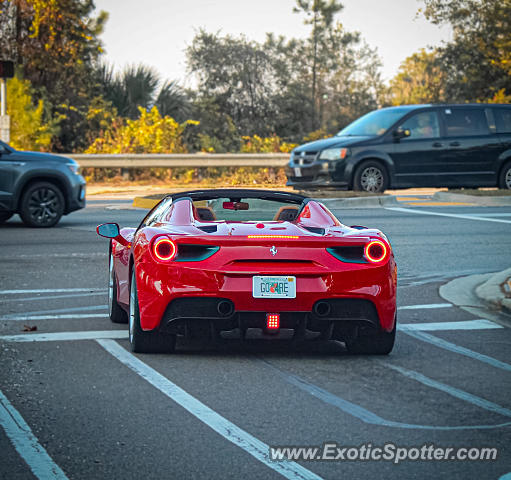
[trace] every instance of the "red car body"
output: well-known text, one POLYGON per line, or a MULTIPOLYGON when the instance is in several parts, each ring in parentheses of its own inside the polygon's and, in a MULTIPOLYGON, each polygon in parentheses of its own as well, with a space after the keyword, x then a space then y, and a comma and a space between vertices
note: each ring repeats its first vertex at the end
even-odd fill
POLYGON ((217 337, 223 332, 237 332, 245 339, 248 329, 259 329, 261 338, 277 338, 266 327, 266 314, 279 314, 281 328, 291 331, 293 339, 320 338, 342 340, 349 344, 361 337, 370 337, 373 345, 382 336, 395 335, 397 271, 393 253, 386 236, 377 229, 344 226, 322 203, 297 195, 283 192, 240 190, 212 190, 180 193, 168 197, 152 210, 138 229, 124 228, 111 241, 111 256, 116 304, 129 313, 131 280, 135 278, 140 331, 166 335, 205 335, 217 337), (218 198, 229 198, 233 204, 243 199, 277 200, 289 205, 291 220, 256 221, 230 221, 202 218, 194 202, 218 198), (296 298, 254 298, 254 276, 270 277, 291 276, 296 279, 296 298))

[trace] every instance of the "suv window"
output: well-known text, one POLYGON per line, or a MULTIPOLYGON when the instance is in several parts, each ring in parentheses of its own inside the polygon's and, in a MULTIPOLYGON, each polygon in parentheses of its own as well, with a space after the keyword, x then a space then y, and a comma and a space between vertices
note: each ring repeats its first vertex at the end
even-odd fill
POLYGON ((9 153, 11 153, 10 152, 7 147, 4 143, 0 141, 0 154, 9 153))
POLYGON ((414 139, 421 139, 436 138, 440 136, 438 117, 436 111, 431 112, 426 112, 418 113, 407 119, 401 126, 403 130, 407 129, 410 130, 410 136, 401 140, 414 139))
POLYGON ((497 108, 493 110, 495 119, 496 127, 498 133, 511 133, 511 108, 497 108))
POLYGON ((460 109, 452 108, 446 108, 443 110, 447 136, 451 137, 464 136, 486 135, 490 134, 485 113, 483 109, 475 108, 471 109, 465 108, 460 109))

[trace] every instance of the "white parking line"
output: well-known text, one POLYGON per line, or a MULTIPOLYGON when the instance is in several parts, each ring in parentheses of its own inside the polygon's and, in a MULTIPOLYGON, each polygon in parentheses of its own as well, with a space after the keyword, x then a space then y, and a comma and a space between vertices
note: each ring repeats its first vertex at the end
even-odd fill
POLYGON ((105 293, 108 291, 102 287, 102 289, 94 288, 63 288, 59 289, 38 289, 16 290, 0 290, 0 295, 14 295, 44 293, 69 293, 90 292, 88 293, 99 292, 105 293))
POLYGON ((454 306, 450 303, 437 303, 433 304, 422 304, 405 306, 401 306, 396 309, 398 310, 406 310, 427 309, 432 309, 447 308, 452 307, 454 306))
POLYGON ((71 314, 49 315, 12 315, 0 317, 0 321, 33 321, 61 319, 71 319, 94 318, 107 318, 107 313, 99 314, 90 314, 71 314))
POLYGON ((17 342, 36 342, 59 341, 91 340, 102 339, 128 339, 128 330, 105 330, 103 331, 87 331, 65 332, 43 333, 37 334, 33 333, 13 335, 8 335, 0 336, 0 341, 17 342))
POLYGON ((269 446, 231 422, 207 406, 130 353, 113 340, 98 340, 99 344, 108 352, 129 368, 213 430, 230 442, 239 447, 270 468, 274 470, 286 478, 295 480, 302 479, 318 479, 322 478, 293 461, 284 461, 274 462, 269 459, 269 446))
POLYGON ((498 324, 485 319, 477 319, 477 320, 446 322, 415 323, 398 324, 398 330, 405 331, 434 331, 457 330, 472 330, 493 329, 504 328, 498 324))
POLYGON ((384 366, 400 373, 406 377, 414 380, 427 386, 444 392, 452 396, 482 408, 499 414, 507 417, 511 417, 511 410, 479 397, 464 391, 437 381, 425 376, 418 372, 393 364, 388 361, 378 361, 384 366))
POLYGON ((470 215, 478 217, 511 217, 511 213, 474 213, 470 214, 470 215))
MULTIPOLYGON (((103 331, 79 331, 65 332, 43 333, 37 334, 31 333, 15 335, 8 335, 0 336, 0 340, 12 342, 71 341, 78 340, 105 339, 118 339, 127 338, 127 330, 105 330, 103 331)), ((468 330, 495 329, 502 328, 502 326, 484 319, 477 320, 454 322, 441 322, 405 324, 398 324, 398 330, 402 331, 411 335, 415 332, 425 331, 468 330)), ((70 318, 77 318, 76 314, 70 318)), ((55 318, 53 315, 48 317, 55 318)), ((106 315, 98 315, 103 317, 106 315)), ((90 315, 85 316, 90 317, 90 315)))
MULTIPOLYGON (((23 312, 23 316, 41 315, 45 315, 66 313, 82 312, 108 310, 108 305, 88 305, 90 306, 76 307, 69 307, 58 309, 46 310, 42 310, 23 312)), ((9 315, 0 316, 0 320, 7 320, 11 317, 18 317, 22 313, 8 314, 9 315)))
POLYGON ((511 422, 489 425, 459 425, 455 426, 410 424, 387 419, 382 417, 360 405, 351 402, 324 389, 314 384, 309 382, 305 379, 289 372, 282 370, 266 360, 261 359, 259 360, 267 366, 289 383, 311 395, 317 399, 342 411, 368 424, 394 428, 408 429, 448 431, 471 430, 481 430, 499 428, 506 428, 510 426, 511 422))
POLYGON ((469 220, 474 220, 492 222, 511 224, 511 220, 503 220, 495 218, 490 218, 473 216, 468 214, 457 214, 434 212, 428 211, 408 208, 392 207, 384 207, 385 209, 395 211, 406 213, 412 213, 416 214, 429 215, 449 217, 462 219, 469 220))
POLYGON ((27 464, 34 475, 41 480, 52 479, 66 480, 67 477, 57 464, 51 458, 35 436, 28 425, 20 414, 12 405, 0 390, 0 424, 11 442, 18 453, 27 464))
POLYGON ((31 259, 42 258, 80 258, 89 259, 93 257, 107 257, 109 253, 105 252, 76 253, 70 252, 68 253, 56 253, 34 254, 19 254, 15 256, 0 256, 0 261, 5 260, 31 259))
POLYGON ((13 302, 39 301, 44 300, 50 300, 66 298, 72 298, 92 296, 96 296, 107 295, 107 291, 102 290, 97 292, 81 293, 74 293, 59 295, 45 295, 33 297, 27 297, 17 298, 19 297, 14 298, 2 299, 2 303, 13 302))
POLYGON ((426 342, 443 349, 466 356, 506 371, 511 371, 511 364, 506 363, 488 356, 457 345, 440 338, 434 336, 420 331, 407 330, 403 330, 403 332, 419 340, 426 342))

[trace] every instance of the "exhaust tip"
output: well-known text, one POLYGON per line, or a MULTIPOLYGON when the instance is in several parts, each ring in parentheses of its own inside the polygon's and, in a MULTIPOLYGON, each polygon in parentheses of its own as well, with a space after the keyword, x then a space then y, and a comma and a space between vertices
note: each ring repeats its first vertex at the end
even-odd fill
POLYGON ((331 311, 331 307, 329 303, 325 301, 318 301, 314 306, 314 312, 317 316, 322 317, 328 316, 329 315, 331 311))
POLYGON ((222 300, 218 302, 217 306, 217 310, 220 316, 226 317, 231 316, 234 312, 234 306, 232 302, 227 300, 222 300))

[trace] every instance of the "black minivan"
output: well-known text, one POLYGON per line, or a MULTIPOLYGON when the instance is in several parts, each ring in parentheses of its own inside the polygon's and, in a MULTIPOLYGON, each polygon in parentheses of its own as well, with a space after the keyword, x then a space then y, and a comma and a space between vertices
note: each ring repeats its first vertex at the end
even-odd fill
POLYGON ((371 192, 382 192, 388 188, 431 187, 496 187, 511 189, 511 104, 448 104, 432 105, 409 105, 385 108, 368 113, 346 127, 333 137, 304 144, 294 149, 286 169, 287 185, 298 189, 327 187, 360 190, 371 192))

